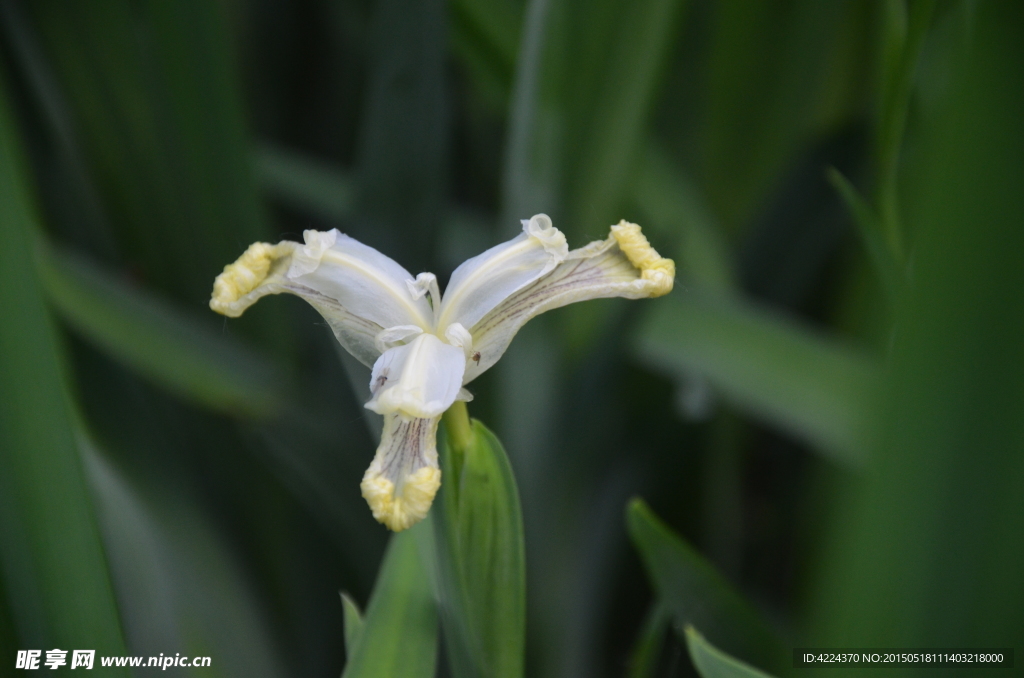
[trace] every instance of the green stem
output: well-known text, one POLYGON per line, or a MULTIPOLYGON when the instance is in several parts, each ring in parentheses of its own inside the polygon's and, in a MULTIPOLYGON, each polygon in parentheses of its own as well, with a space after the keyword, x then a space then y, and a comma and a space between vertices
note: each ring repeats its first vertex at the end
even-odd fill
POLYGON ((474 436, 469 418, 466 403, 462 401, 456 401, 444 414, 442 419, 451 445, 455 450, 464 451, 471 445, 474 436))

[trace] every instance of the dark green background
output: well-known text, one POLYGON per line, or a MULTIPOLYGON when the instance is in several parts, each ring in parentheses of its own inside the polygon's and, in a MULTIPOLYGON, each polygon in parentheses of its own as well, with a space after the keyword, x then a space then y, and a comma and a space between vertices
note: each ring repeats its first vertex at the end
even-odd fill
POLYGON ((782 646, 1024 646, 1024 12, 1017 2, 818 0, 378 0, 0 0, 0 664, 10 667, 17 648, 96 648, 99 654, 205 654, 214 659, 204 676, 337 676, 345 662, 339 589, 365 607, 388 536, 359 497, 358 484, 375 446, 352 382, 320 317, 294 298, 268 298, 240 320, 224 321, 206 308, 214 276, 255 240, 298 239, 305 228, 339 228, 416 271, 431 270, 444 281, 458 262, 517 233, 519 219, 544 211, 578 248, 622 218, 640 222, 656 248, 680 267, 675 292, 654 302, 599 301, 553 312, 528 325, 496 368, 474 384, 470 410, 505 443, 520 490, 525 528, 528 602, 526 676, 588 676, 694 675, 681 636, 670 634, 644 675, 633 657, 640 630, 694 622, 709 641, 767 669, 783 672, 728 610, 743 607, 782 646), (658 555, 660 528, 642 528, 639 504, 630 511, 634 549, 622 511, 637 494, 686 542, 658 555))

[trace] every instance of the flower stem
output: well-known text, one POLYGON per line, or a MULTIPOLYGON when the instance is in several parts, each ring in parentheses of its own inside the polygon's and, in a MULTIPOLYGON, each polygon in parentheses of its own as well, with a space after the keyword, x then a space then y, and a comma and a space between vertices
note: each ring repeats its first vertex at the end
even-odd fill
POLYGON ((450 443, 455 450, 464 451, 471 445, 473 438, 473 433, 465 401, 456 401, 444 414, 442 420, 449 438, 450 443))

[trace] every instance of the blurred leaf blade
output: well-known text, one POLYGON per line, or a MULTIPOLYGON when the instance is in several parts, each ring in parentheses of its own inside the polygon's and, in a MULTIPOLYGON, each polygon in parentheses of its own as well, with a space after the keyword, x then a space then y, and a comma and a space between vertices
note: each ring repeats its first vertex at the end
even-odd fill
POLYGON ((842 26, 846 5, 807 0, 785 3, 746 3, 733 0, 719 3, 712 30, 707 69, 708 82, 697 139, 701 147, 701 184, 715 213, 730 234, 745 226, 759 207, 776 175, 798 154, 811 135, 821 131, 814 128, 815 109, 821 99, 833 50, 842 43, 834 38, 842 26))
POLYGON ((894 302, 901 287, 902 276, 899 270, 899 265, 885 241, 881 224, 871 208, 845 176, 833 167, 827 169, 828 180, 840 195, 850 213, 862 242, 890 303, 894 302))
POLYGON ((89 491, 78 455, 75 426, 62 372, 61 347, 32 266, 32 238, 39 228, 22 171, 23 160, 8 102, 5 82, 0 81, 0 231, 4 244, 0 280, 0 385, 0 463, 3 467, 0 553, 3 557, 5 586, 22 646, 67 647, 92 647, 102 654, 124 655, 125 645, 89 491))
POLYGON ((913 284, 897 308, 895 337, 882 400, 885 407, 873 468, 844 504, 817 597, 813 622, 823 644, 836 640, 863 645, 913 646, 919 643, 979 643, 991 648, 1024 644, 1024 591, 1019 573, 1024 570, 1024 543, 1007 535, 1024 533, 1024 435, 1019 408, 1024 399, 1024 323, 1021 215, 1024 211, 1022 156, 1024 152, 1024 94, 1011 84, 1024 78, 1024 47, 1018 38, 1024 22, 1024 7, 1017 3, 975 5, 970 49, 948 75, 948 99, 917 131, 915 155, 905 203, 908 227, 915 234, 913 284))
POLYGON ((880 375, 880 366, 844 345, 824 340, 780 317, 735 301, 678 291, 655 309, 642 328, 637 346, 641 358, 678 374, 696 373, 707 377, 723 394, 741 408, 811 442, 838 461, 855 465, 863 464, 873 427, 872 403, 880 375))
POLYGON ((257 678, 282 678, 286 673, 260 597, 256 594, 226 535, 184 495, 169 490, 165 485, 146 487, 136 479, 134 483, 115 466, 86 434, 80 437, 85 469, 97 496, 97 513, 131 651, 137 656, 179 653, 186 656, 210 656, 213 663, 210 668, 184 669, 184 676, 241 675, 257 678))
POLYGON ((628 532, 635 547, 640 554, 659 601, 672 615, 675 626, 680 627, 690 624, 699 625, 714 636, 719 643, 742 655, 767 661, 778 661, 781 656, 779 639, 763 619, 702 555, 666 526, 641 499, 635 499, 627 506, 626 517, 628 532))
MULTIPOLYGON (((482 423, 474 419, 469 430, 457 435, 449 425, 441 447, 441 466, 449 482, 442 486, 435 522, 443 622, 454 676, 469 677, 519 678, 523 675, 525 655, 526 601, 525 547, 521 509, 514 475, 501 443, 482 423)), ((446 417, 446 424, 459 417, 450 412, 446 417)))
POLYGON ((341 595, 341 601, 343 606, 344 622, 344 637, 346 653, 350 655, 354 650, 359 640, 364 623, 364 619, 361 612, 353 599, 348 594, 343 592, 341 595))
POLYGON ((664 150, 652 143, 646 147, 633 188, 633 198, 638 206, 652 222, 643 226, 667 241, 675 235, 681 240, 676 247, 675 257, 681 275, 711 291, 726 294, 737 293, 738 285, 727 245, 708 207, 702 199, 696 186, 681 173, 664 150))
POLYGON ((361 218, 373 226, 365 231, 367 243, 387 252, 411 270, 431 270, 435 237, 444 214, 448 172, 448 92, 446 69, 448 15, 445 0, 426 0, 412 4, 396 0, 384 0, 372 5, 368 82, 363 111, 363 122, 356 153, 357 203, 361 218))
POLYGON ((456 53, 462 60, 481 93, 505 104, 511 90, 522 19, 523 3, 513 0, 455 0, 450 3, 452 28, 452 42, 456 53))
MULTIPOLYGON (((174 4, 113 2, 99 7, 87 2, 31 4, 28 9, 73 116, 91 172, 112 217, 117 239, 151 285, 180 299, 198 302, 206 296, 212 277, 248 243, 266 238, 267 224, 256 188, 238 84, 234 74, 224 6, 188 0, 174 4)), ((273 334, 273 323, 266 319, 264 330, 273 334)))
POLYGON ((627 678, 655 678, 666 634, 671 622, 671 615, 668 609, 656 601, 648 613, 631 653, 627 678))
POLYGON ((418 551, 416 530, 431 530, 430 522, 425 522, 392 536, 366 611, 358 641, 349 656, 342 678, 428 678, 434 676, 437 644, 437 612, 428 575, 418 551))
POLYGON ((157 298, 123 283, 94 264, 69 252, 54 249, 40 240, 36 249, 37 267, 46 292, 60 314, 74 328, 111 355, 171 391, 218 411, 257 417, 266 416, 281 408, 283 399, 283 380, 269 361, 224 336, 218 336, 212 329, 192 320, 157 298))
MULTIPOLYGON (((639 159, 639 149, 673 30, 677 28, 687 0, 644 0, 625 3, 619 6, 617 19, 612 32, 611 53, 606 56, 606 71, 600 77, 600 90, 586 113, 592 117, 591 128, 581 152, 573 187, 575 233, 601 238, 609 223, 617 223, 617 213, 639 159)), ((577 65, 584 69, 593 69, 593 64, 584 62, 577 65)))
POLYGON ((685 629, 685 640, 693 663, 702 678, 772 678, 768 674, 734 658, 723 652, 710 643, 692 626, 688 625, 685 629))
POLYGON ((340 222, 351 216, 355 199, 353 182, 349 176, 328 164, 305 156, 300 153, 273 144, 265 143, 257 147, 255 157, 258 178, 266 191, 293 206, 334 222, 340 222))
POLYGON ((898 197, 898 174, 913 85, 913 79, 936 5, 935 0, 914 0, 910 2, 888 0, 882 3, 881 65, 879 103, 876 140, 877 168, 877 182, 876 201, 880 216, 880 225, 889 252, 898 262, 906 256, 903 230, 898 197))

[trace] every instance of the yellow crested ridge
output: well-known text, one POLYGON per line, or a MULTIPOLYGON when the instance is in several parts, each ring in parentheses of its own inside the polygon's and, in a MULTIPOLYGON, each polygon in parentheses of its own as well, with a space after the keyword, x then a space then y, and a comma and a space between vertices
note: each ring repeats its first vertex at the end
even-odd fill
POLYGON ((271 245, 267 243, 258 242, 253 244, 233 263, 226 266, 221 274, 216 277, 210 302, 211 309, 228 317, 239 317, 245 309, 235 306, 240 298, 256 289, 266 278, 274 261, 280 256, 280 245, 271 245))
POLYGON ((639 225, 622 220, 618 225, 611 227, 611 233, 628 260, 641 271, 641 279, 649 283, 648 290, 650 298, 665 295, 672 290, 675 276, 675 265, 673 260, 662 257, 650 244, 639 225))
POLYGON ((396 532, 406 529, 417 523, 426 516, 441 483, 441 472, 438 468, 424 466, 408 476, 403 480, 400 490, 396 492, 394 483, 381 475, 370 475, 369 470, 360 484, 362 495, 369 505, 375 519, 396 532))

